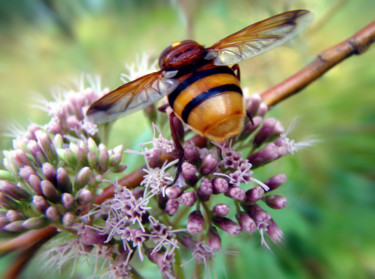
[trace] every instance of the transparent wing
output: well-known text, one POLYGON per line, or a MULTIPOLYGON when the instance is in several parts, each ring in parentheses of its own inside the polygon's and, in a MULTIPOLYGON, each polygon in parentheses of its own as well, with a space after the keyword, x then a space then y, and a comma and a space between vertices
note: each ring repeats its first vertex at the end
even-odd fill
POLYGON ((216 65, 231 65, 242 61, 278 46, 296 35, 310 24, 313 19, 313 14, 306 10, 296 10, 283 13, 253 24, 225 38, 208 48, 208 53, 205 58, 210 60, 215 58, 214 63, 216 65))
POLYGON ((153 103, 172 92, 178 86, 178 81, 173 79, 164 78, 161 70, 144 76, 121 86, 105 95, 93 103, 89 108, 86 113, 89 120, 99 124, 112 121, 127 114, 129 114, 139 110, 153 103))

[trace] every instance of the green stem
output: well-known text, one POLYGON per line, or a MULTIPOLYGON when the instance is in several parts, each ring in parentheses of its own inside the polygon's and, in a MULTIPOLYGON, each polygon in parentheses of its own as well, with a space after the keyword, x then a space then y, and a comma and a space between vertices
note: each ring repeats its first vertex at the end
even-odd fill
POLYGON ((74 231, 76 230, 66 228, 59 224, 52 224, 52 226, 53 226, 59 230, 62 231, 75 235, 77 235, 77 231, 74 231))
POLYGON ((112 125, 112 123, 103 123, 105 124, 101 125, 101 142, 105 145, 107 146, 108 144, 110 132, 112 125))
POLYGON ((205 221, 209 222, 206 224, 210 225, 208 227, 210 226, 211 222, 211 217, 212 215, 206 203, 204 202, 201 203, 203 208, 205 212, 206 217, 208 218, 206 218, 207 220, 205 221))
POLYGON ((202 264, 200 263, 196 260, 194 262, 194 271, 193 278, 202 278, 201 274, 202 270, 202 264))
POLYGON ((171 223, 172 226, 174 227, 178 227, 180 222, 181 222, 181 220, 185 217, 187 213, 190 209, 190 207, 184 207, 183 209, 178 211, 178 213, 174 219, 171 223))
POLYGON ((240 203, 237 201, 235 201, 235 203, 236 211, 239 212, 241 211, 240 203))
POLYGON ((178 279, 184 279, 185 277, 185 275, 182 268, 181 267, 181 259, 180 250, 175 249, 175 259, 174 268, 178 279))
POLYGON ((133 268, 135 267, 132 267, 130 271, 130 272, 132 276, 132 278, 137 279, 142 279, 145 277, 143 277, 137 272, 138 271, 133 268))

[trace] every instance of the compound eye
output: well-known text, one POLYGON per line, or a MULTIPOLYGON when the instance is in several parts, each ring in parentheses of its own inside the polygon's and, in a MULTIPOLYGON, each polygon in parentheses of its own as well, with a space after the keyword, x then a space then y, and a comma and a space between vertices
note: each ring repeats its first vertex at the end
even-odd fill
POLYGON ((162 70, 165 60, 164 62, 165 57, 170 51, 172 49, 173 45, 169 45, 171 46, 166 47, 162 52, 159 59, 159 66, 162 70))
POLYGON ((159 60, 159 65, 162 70, 170 70, 179 69, 190 64, 195 62, 199 59, 202 59, 205 52, 205 48, 194 41, 187 40, 185 41, 172 43, 172 45, 166 48, 162 53, 159 60))

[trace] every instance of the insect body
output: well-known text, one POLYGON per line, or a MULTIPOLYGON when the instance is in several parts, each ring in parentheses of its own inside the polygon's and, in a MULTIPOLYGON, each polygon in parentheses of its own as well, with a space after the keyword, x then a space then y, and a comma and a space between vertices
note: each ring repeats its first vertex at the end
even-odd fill
POLYGON ((244 114, 242 92, 239 81, 233 70, 227 66, 217 66, 212 63, 208 63, 203 60, 203 65, 199 65, 190 72, 184 75, 179 78, 179 84, 168 96, 169 103, 176 115, 196 131, 201 134, 215 141, 220 141, 224 138, 228 138, 241 132, 244 114))
POLYGON ((313 14, 305 10, 296 10, 283 13, 249 26, 207 48, 191 40, 174 43, 163 51, 159 60, 160 71, 149 74, 123 85, 104 96, 92 104, 86 115, 97 124, 114 120, 120 116, 140 109, 160 99, 164 96, 168 96, 169 104, 177 116, 198 133, 214 141, 223 141, 240 133, 245 115, 237 63, 264 52, 277 46, 296 35, 310 23, 313 14))

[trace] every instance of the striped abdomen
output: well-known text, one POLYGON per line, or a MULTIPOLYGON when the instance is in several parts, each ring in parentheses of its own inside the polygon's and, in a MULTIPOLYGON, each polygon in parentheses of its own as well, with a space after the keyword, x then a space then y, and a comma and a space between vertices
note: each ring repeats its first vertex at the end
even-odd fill
POLYGON ((186 123, 194 130, 200 134, 212 140, 220 142, 225 140, 240 133, 243 125, 244 109, 243 105, 242 92, 239 81, 232 69, 226 66, 217 66, 212 64, 208 64, 197 69, 180 77, 181 83, 168 97, 170 105, 173 109, 176 115, 186 123))

